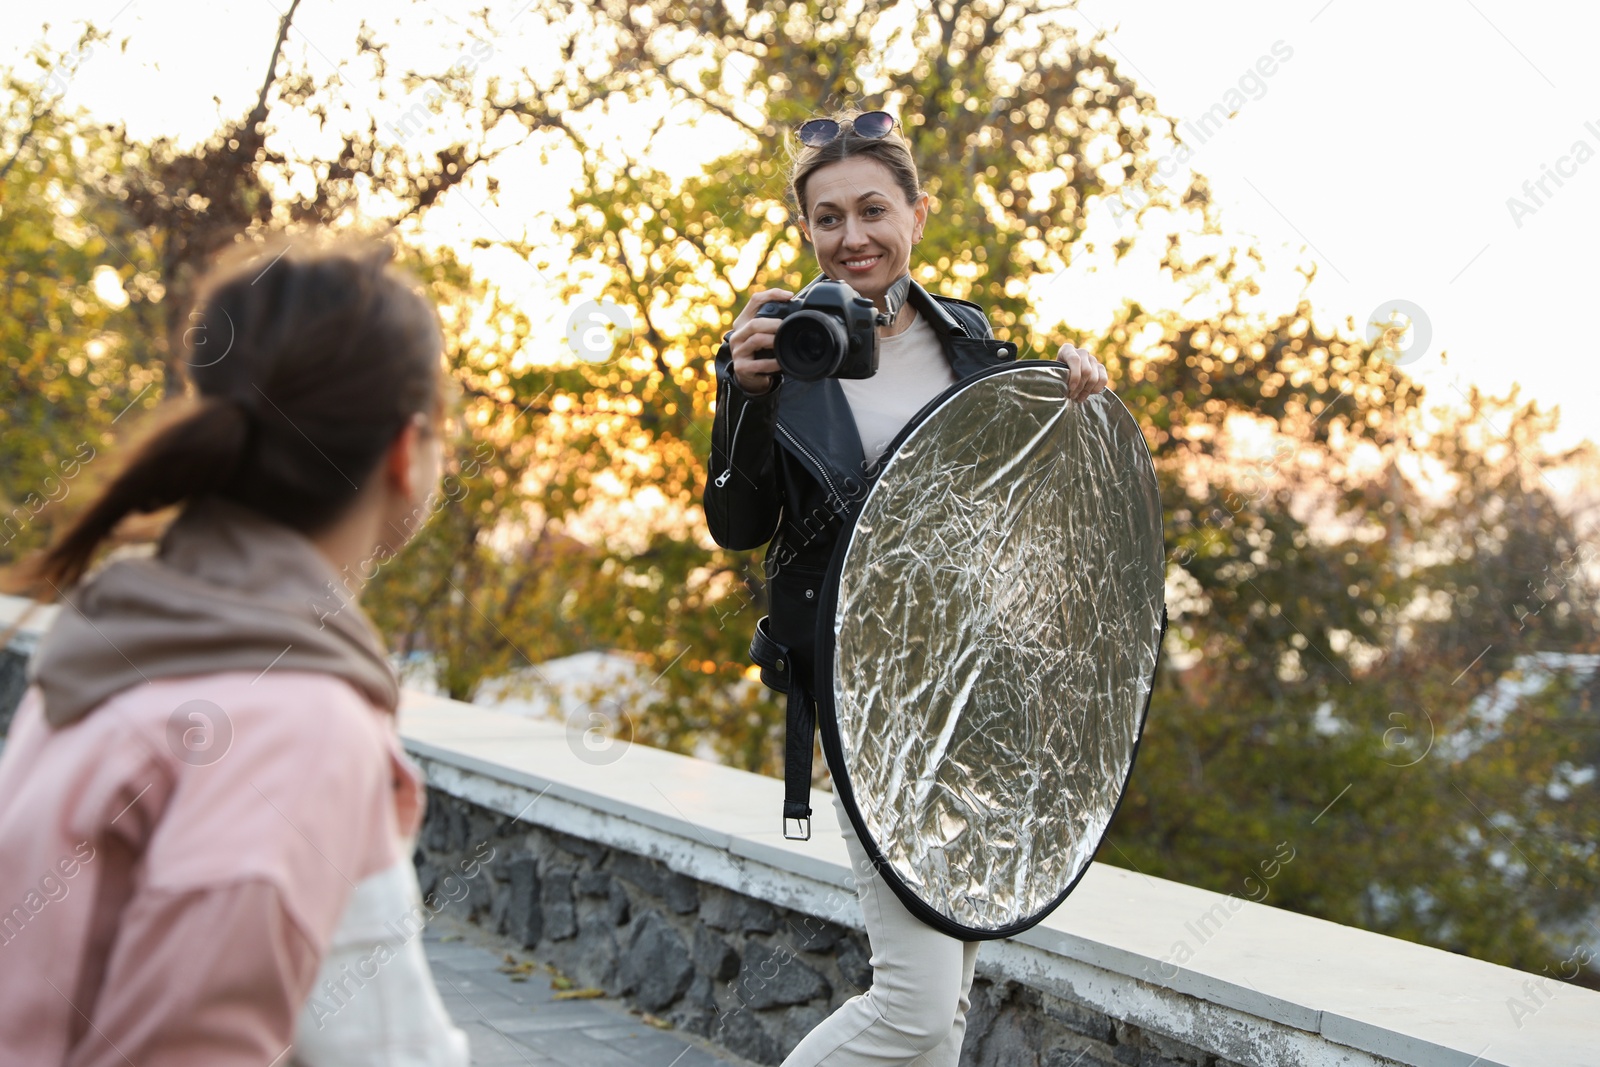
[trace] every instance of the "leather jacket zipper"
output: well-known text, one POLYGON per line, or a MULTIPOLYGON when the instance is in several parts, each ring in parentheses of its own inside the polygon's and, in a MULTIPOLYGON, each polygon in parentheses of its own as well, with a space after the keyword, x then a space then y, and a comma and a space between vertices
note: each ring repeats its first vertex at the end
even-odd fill
POLYGON ((716 477, 715 484, 718 488, 723 487, 729 479, 733 471, 732 466, 734 459, 737 437, 745 415, 748 409, 748 404, 742 406, 733 433, 728 450, 728 457, 729 467, 716 477))
MULTIPOLYGON (((814 467, 826 485, 832 498, 842 501, 843 499, 826 468, 816 456, 808 449, 780 422, 776 427, 814 467)), ((713 483, 719 488, 723 487, 731 477, 737 439, 749 405, 742 406, 727 450, 729 467, 716 476, 713 483)))
POLYGON ((780 422, 777 426, 778 430, 786 436, 796 449, 812 463, 827 486, 832 498, 843 500, 825 467, 816 456, 812 453, 780 422))

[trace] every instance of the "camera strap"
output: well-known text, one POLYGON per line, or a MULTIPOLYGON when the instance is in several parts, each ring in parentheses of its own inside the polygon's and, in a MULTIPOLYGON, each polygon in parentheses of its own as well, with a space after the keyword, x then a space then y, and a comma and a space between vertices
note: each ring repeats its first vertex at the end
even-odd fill
POLYGON ((789 648, 773 639, 768 629, 768 618, 764 616, 758 621, 750 646, 750 658, 760 667, 762 683, 787 695, 785 738, 785 796, 783 808, 784 836, 790 839, 809 840, 812 809, 809 804, 814 739, 816 731, 816 708, 810 692, 794 671, 789 648), (789 828, 792 821, 798 824, 799 834, 791 834, 789 828))
MULTIPOLYGON (((897 320, 899 313, 908 297, 912 279, 909 271, 890 285, 885 294, 886 312, 879 314, 886 314, 890 323, 897 320)), ((831 281, 840 280, 829 278, 824 271, 818 273, 802 290, 795 295, 795 299, 803 299, 810 289, 821 281, 831 281)))
POLYGON ((885 294, 885 302, 890 322, 895 322, 907 298, 911 281, 909 271, 891 284, 885 294))

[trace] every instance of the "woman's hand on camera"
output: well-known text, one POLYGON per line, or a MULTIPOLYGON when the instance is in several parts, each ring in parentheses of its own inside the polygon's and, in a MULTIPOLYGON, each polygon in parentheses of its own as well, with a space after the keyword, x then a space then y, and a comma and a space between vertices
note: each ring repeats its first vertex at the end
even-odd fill
POLYGON ((728 337, 732 355, 732 371, 741 389, 747 394, 753 396, 766 394, 772 387, 774 377, 780 369, 776 359, 769 354, 775 343, 775 333, 784 320, 776 318, 756 318, 756 313, 766 302, 791 300, 793 293, 780 289, 769 289, 753 295, 736 319, 728 337))
POLYGON ((1076 401, 1082 401, 1106 389, 1108 381, 1108 371, 1088 349, 1077 348, 1069 343, 1062 346, 1057 359, 1069 368, 1069 398, 1076 401))

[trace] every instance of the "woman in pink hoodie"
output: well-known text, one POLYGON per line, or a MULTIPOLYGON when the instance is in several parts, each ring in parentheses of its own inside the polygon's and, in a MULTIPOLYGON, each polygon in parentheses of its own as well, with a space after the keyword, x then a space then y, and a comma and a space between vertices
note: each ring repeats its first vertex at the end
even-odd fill
POLYGON ((29 686, 0 759, 0 1064, 272 1066, 298 1062, 466 1064, 466 1037, 448 1023, 416 938, 420 909, 410 855, 423 808, 420 778, 399 747, 394 718, 400 690, 382 641, 354 599, 363 583, 419 529, 441 474, 442 342, 434 309, 377 243, 308 247, 302 242, 263 252, 208 276, 186 330, 182 354, 199 393, 147 441, 37 566, 63 606, 29 664, 29 686), (153 554, 119 558, 89 573, 97 549, 125 516, 181 506, 153 554))

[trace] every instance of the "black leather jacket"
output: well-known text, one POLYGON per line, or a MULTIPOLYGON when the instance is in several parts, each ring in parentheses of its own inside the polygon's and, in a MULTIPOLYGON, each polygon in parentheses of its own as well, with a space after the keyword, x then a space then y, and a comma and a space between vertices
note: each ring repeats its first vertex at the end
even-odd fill
MULTIPOLYGON (((709 530, 719 546, 739 551, 770 543, 764 562, 770 604, 768 625, 772 639, 790 647, 796 673, 810 687, 813 671, 816 619, 822 581, 844 521, 863 500, 879 470, 868 467, 852 412, 836 378, 810 382, 781 378, 769 393, 750 397, 733 376, 731 348, 726 335, 715 359, 718 388, 710 465, 703 503, 709 530)), ((930 294, 913 280, 906 299, 931 323, 958 380, 991 366, 1016 360, 1017 345, 995 339, 984 311, 972 302, 930 294)))

